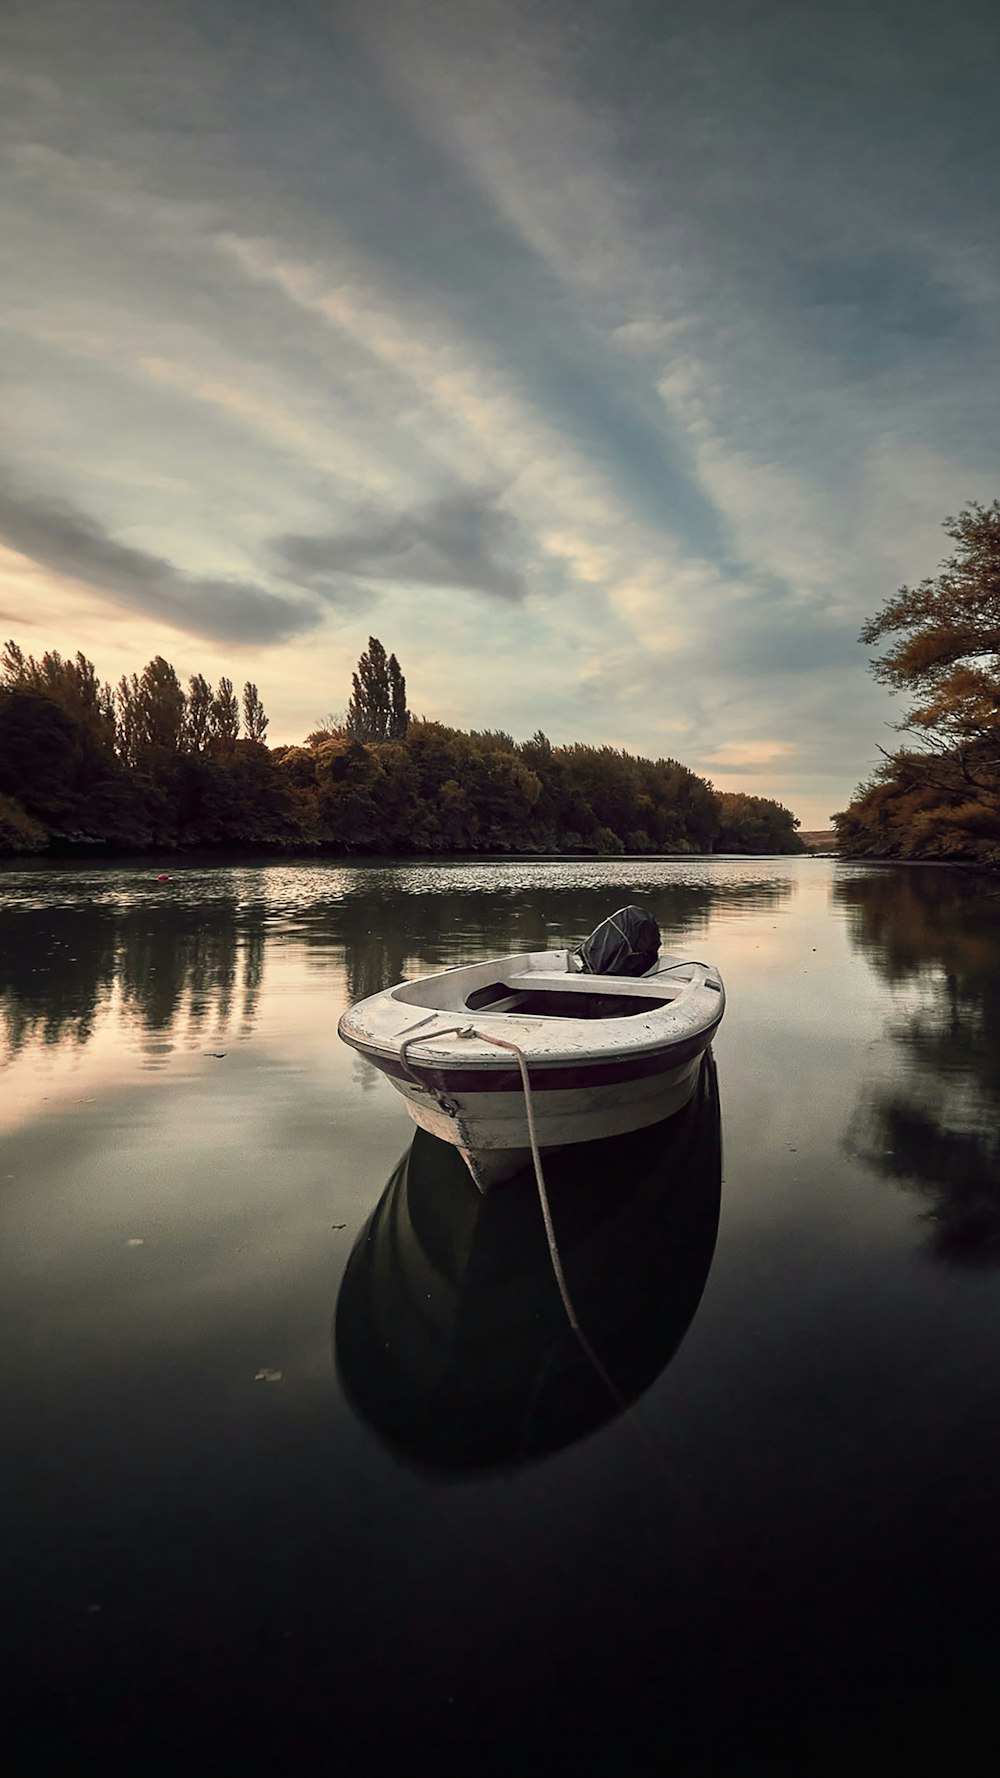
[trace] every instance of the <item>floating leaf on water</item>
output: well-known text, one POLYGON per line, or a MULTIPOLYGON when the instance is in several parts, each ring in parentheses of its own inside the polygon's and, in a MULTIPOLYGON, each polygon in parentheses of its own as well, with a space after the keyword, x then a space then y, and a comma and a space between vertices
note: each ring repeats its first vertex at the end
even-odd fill
POLYGON ((139 1237, 132 1237, 127 1239, 126 1245, 131 1248, 139 1247, 144 1245, 144 1239, 139 1237))
POLYGON ((282 1380, 282 1370, 268 1367, 264 1367, 255 1374, 255 1381, 276 1382, 282 1380))

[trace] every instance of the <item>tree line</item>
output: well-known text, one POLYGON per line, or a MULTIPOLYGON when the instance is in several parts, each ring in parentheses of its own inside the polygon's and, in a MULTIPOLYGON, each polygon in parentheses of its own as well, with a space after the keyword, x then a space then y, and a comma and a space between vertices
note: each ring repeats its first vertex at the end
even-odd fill
POLYGON ((877 680, 915 700, 897 727, 910 739, 885 755, 880 767, 856 792, 848 808, 833 817, 841 850, 853 856, 910 859, 950 859, 1000 865, 1000 501, 988 507, 975 502, 943 524, 956 548, 936 574, 912 588, 904 585, 862 629, 860 640, 869 647, 889 640, 890 647, 871 664, 877 680))
POLYGON ((120 850, 258 846, 278 850, 321 848, 340 854, 797 852, 797 818, 773 799, 716 791, 709 782, 673 759, 648 760, 609 746, 555 745, 540 731, 522 743, 503 730, 464 731, 410 715, 400 664, 372 637, 354 675, 346 714, 321 725, 300 745, 267 746, 268 721, 255 684, 245 685, 241 700, 225 676, 214 686, 197 674, 183 688, 172 665, 160 656, 112 688, 80 652, 70 661, 52 650, 37 660, 9 641, 0 660, 0 850, 12 853, 93 847, 120 850))

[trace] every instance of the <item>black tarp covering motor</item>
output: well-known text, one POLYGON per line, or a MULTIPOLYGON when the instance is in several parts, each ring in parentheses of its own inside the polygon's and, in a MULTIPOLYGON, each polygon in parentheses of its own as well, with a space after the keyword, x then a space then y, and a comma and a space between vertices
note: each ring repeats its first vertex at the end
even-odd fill
POLYGON ((661 943, 661 932, 656 920, 646 911, 635 905, 629 905, 604 920, 576 950, 583 972, 604 975, 640 976, 646 973, 656 961, 661 943))

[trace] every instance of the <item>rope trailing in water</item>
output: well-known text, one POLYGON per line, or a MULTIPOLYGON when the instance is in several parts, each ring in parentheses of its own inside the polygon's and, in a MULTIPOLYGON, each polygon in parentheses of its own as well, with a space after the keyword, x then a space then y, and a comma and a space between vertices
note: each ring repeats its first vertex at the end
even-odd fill
POLYGON ((428 1033, 418 1032, 404 1039, 399 1050, 400 1061, 412 1079, 420 1085, 407 1060, 407 1051, 412 1045, 449 1036, 478 1039, 514 1054, 519 1069, 524 1097, 529 1140, 538 1194, 554 1276, 569 1324, 586 1356, 621 1411, 631 1414, 629 1405, 622 1396, 581 1328, 566 1281, 558 1248, 544 1176, 535 1120, 532 1087, 526 1058, 518 1043, 476 1030, 471 1024, 428 1033))
POLYGON ((471 1025, 437 1030, 432 1033, 416 1033, 403 1039, 399 1052, 400 1061, 412 1079, 419 1084, 407 1060, 407 1051, 413 1045, 450 1036, 476 1038, 513 1053, 517 1060, 524 1095, 530 1148, 552 1266, 561 1298, 571 1327, 580 1336, 581 1330, 565 1279, 557 1244, 543 1172, 534 1114, 533 1098, 527 1062, 522 1049, 515 1042, 477 1031, 471 1025))
POLYGON ((579 1337, 581 1330, 566 1282, 559 1253, 545 1184, 534 1116, 533 1098, 526 1058, 520 1047, 513 1042, 478 1031, 478 1039, 513 1053, 516 1057, 522 1082, 530 1146, 538 1192, 553 1271, 570 1325, 579 1337))
POLYGON ((567 1285, 558 1248, 544 1176, 535 1123, 533 1097, 526 1057, 520 1047, 513 1041, 478 1032, 479 1039, 513 1053, 517 1060, 523 1089, 529 1138, 537 1188, 553 1271, 569 1324, 586 1357, 620 1410, 632 1417, 629 1405, 616 1386, 581 1327, 567 1285))

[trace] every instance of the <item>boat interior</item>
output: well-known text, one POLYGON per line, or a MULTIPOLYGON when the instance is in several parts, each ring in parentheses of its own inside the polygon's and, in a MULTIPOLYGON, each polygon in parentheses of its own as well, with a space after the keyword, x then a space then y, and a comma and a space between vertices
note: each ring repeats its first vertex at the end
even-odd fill
POLYGON ((594 1020, 639 1016, 670 1004, 692 987, 690 978, 679 973, 671 979, 660 974, 642 977, 600 976, 569 972, 566 953, 549 953, 539 958, 515 956, 486 964, 460 968, 399 986, 392 991, 395 1000, 440 1011, 508 1013, 557 1019, 594 1020))
POLYGON ((669 996, 645 994, 629 995, 606 990, 595 992, 577 992, 533 986, 528 988, 501 982, 472 991, 464 1001, 468 1010, 526 1014, 547 1017, 582 1019, 614 1018, 637 1015, 669 1004, 669 996))

